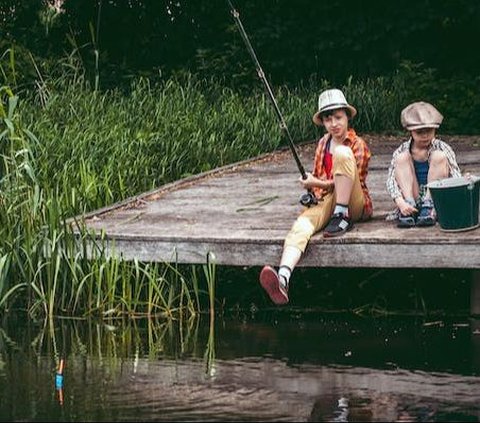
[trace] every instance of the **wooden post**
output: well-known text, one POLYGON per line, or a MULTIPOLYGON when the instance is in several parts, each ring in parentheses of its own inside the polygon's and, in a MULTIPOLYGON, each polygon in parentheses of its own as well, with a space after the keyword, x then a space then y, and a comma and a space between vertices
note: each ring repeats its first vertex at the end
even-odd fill
POLYGON ((473 316, 480 316, 480 270, 474 269, 472 272, 471 282, 470 305, 470 314, 473 316))
MULTIPOLYGON (((471 347, 472 355, 472 369, 476 372, 480 372, 480 319, 476 318, 470 318, 471 347)), ((480 419, 480 410, 478 416, 480 419)))

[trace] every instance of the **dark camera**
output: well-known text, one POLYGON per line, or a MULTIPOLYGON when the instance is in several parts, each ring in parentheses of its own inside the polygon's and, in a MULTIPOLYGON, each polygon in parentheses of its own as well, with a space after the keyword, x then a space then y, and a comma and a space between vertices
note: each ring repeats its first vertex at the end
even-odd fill
POLYGON ((303 206, 308 207, 318 204, 318 200, 312 192, 307 192, 300 197, 300 202, 303 206))

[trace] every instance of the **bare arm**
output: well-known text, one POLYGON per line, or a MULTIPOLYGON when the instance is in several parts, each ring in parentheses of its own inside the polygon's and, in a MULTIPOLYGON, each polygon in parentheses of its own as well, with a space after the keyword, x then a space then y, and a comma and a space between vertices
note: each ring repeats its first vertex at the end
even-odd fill
POLYGON ((316 187, 329 191, 333 189, 334 183, 333 179, 321 179, 316 177, 311 174, 313 173, 306 172, 307 178, 305 179, 300 178, 299 180, 302 185, 305 189, 308 189, 316 187))

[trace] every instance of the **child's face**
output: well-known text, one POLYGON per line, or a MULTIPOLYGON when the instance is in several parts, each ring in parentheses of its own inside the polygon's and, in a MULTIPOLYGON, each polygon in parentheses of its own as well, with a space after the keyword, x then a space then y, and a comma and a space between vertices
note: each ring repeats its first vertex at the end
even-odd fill
POLYGON ((420 147, 426 147, 431 143, 435 136, 435 128, 423 128, 421 129, 413 130, 411 131, 411 135, 413 139, 415 144, 420 147))
POLYGON ((330 115, 322 118, 322 122, 329 134, 330 134, 335 138, 343 138, 346 134, 348 130, 348 117, 346 111, 341 109, 335 111, 330 115))

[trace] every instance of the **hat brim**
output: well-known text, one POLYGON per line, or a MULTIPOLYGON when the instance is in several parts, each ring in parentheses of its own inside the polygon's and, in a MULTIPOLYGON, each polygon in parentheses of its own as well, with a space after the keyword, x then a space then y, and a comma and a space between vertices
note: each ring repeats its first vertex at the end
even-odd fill
POLYGON ((419 124, 415 125, 409 125, 405 127, 408 131, 422 129, 436 129, 440 127, 440 124, 419 124))
POLYGON ((339 106, 335 105, 335 106, 326 107, 322 109, 322 110, 315 113, 312 118, 313 122, 318 126, 323 126, 323 123, 320 115, 325 112, 330 110, 343 109, 348 109, 351 113, 350 119, 357 115, 357 111, 354 106, 348 105, 343 105, 339 107, 339 106))

